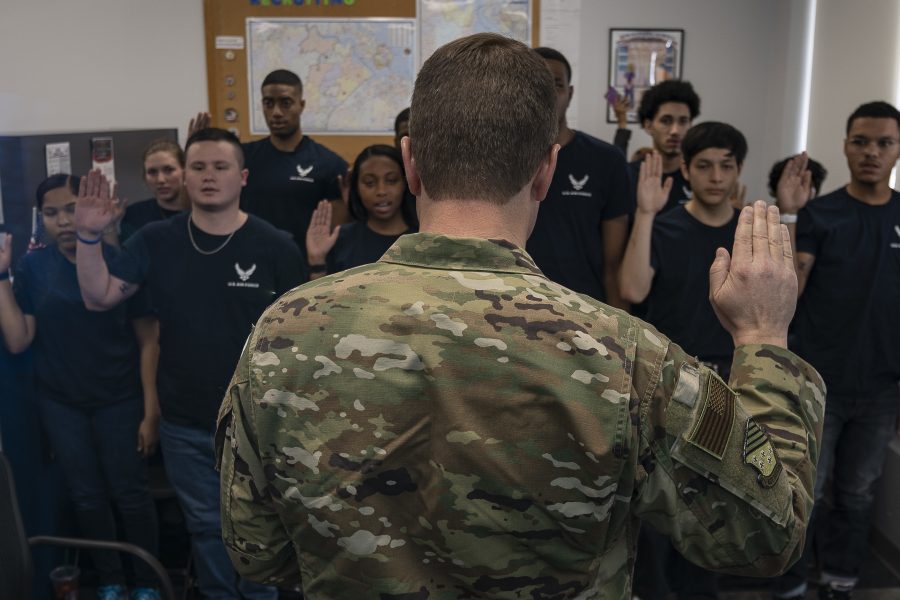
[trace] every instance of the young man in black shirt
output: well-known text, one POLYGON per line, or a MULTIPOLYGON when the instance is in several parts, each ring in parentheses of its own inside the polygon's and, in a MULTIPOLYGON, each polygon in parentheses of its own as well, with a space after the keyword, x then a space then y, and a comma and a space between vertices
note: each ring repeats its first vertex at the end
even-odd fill
MULTIPOLYGON (((660 211, 665 212, 686 203, 691 195, 691 188, 682 173, 682 141, 700 112, 700 99, 689 82, 676 80, 668 80, 652 87, 642 95, 638 111, 638 116, 644 129, 651 138, 654 150, 662 157, 662 177, 673 179, 666 204, 660 211)), ((642 161, 629 162, 632 176, 632 184, 636 186, 642 161)))
MULTIPOLYGON (((721 325, 709 300, 709 266, 715 260, 718 249, 732 247, 739 213, 728 201, 735 191, 747 149, 745 137, 732 126, 717 122, 705 122, 690 129, 680 145, 684 160, 679 171, 694 192, 690 200, 664 213, 674 181, 670 175, 663 180, 664 158, 656 151, 646 157, 640 167, 637 188, 637 206, 633 226, 619 275, 620 289, 625 300, 637 304, 646 301, 646 320, 728 380, 734 347, 731 336, 721 325)), ((655 569, 654 576, 636 578, 636 592, 649 600, 666 597, 670 583, 680 598, 715 597, 715 575, 691 564, 679 556, 665 537, 645 526, 642 530, 637 562, 638 573, 655 569), (652 580, 653 588, 640 584, 652 580)))
POLYGON ((747 151, 746 140, 740 131, 725 123, 706 122, 690 129, 682 144, 684 160, 680 171, 695 193, 687 203, 664 213, 673 183, 671 176, 662 181, 663 157, 656 152, 646 158, 640 168, 637 192, 637 210, 619 276, 620 289, 624 298, 633 303, 648 302, 646 319, 690 353, 709 363, 720 373, 730 365, 733 352, 731 337, 720 324, 708 299, 708 266, 715 258, 717 249, 732 246, 739 212, 728 201, 735 189, 747 151))
POLYGON ((900 379, 900 238, 900 194, 889 187, 890 174, 900 155, 900 111, 886 102, 872 102, 859 106, 848 118, 844 151, 850 172, 850 184, 806 204, 810 196, 810 177, 805 167, 805 154, 790 160, 778 189, 778 205, 796 241, 796 257, 800 296, 794 322, 795 350, 820 371, 828 389, 822 444, 815 493, 816 507, 807 541, 807 554, 777 586, 781 597, 803 598, 813 535, 821 572, 823 598, 850 598, 866 551, 874 494, 889 443, 895 434, 900 397, 897 384, 900 379), (832 509, 821 504, 829 474, 832 478, 832 509))
POLYGON ((537 52, 543 57, 556 82, 559 132, 556 142, 561 146, 556 169, 550 188, 538 214, 536 223, 526 249, 547 277, 577 292, 584 293, 616 307, 626 308, 619 294, 616 277, 628 234, 628 218, 635 202, 624 155, 613 146, 567 126, 566 112, 573 93, 570 64, 562 54, 552 48, 536 48, 537 52))
POLYGON ((303 277, 301 255, 290 237, 262 220, 239 209, 239 194, 247 179, 239 140, 228 132, 218 129, 202 129, 191 136, 186 145, 187 170, 184 183, 191 202, 191 211, 141 228, 124 246, 122 253, 107 265, 96 242, 112 216, 109 185, 98 171, 89 174, 80 191, 75 215, 78 240, 77 277, 88 309, 108 310, 133 294, 141 285, 146 287, 159 318, 160 359, 157 378, 162 418, 160 429, 167 474, 184 510, 193 545, 200 589, 206 598, 276 598, 276 590, 238 580, 222 542, 219 515, 219 481, 213 454, 213 435, 217 411, 247 335, 263 310, 280 295, 300 283, 303 277))
POLYGON ((300 118, 305 105, 300 78, 293 72, 281 69, 268 74, 262 84, 262 109, 271 135, 260 140, 243 144, 243 149, 249 174, 246 186, 241 193, 241 209, 258 216, 291 234, 301 251, 305 253, 305 236, 312 214, 321 199, 331 200, 336 223, 347 222, 347 210, 341 198, 339 178, 346 175, 347 163, 337 154, 303 134, 300 125, 300 118))

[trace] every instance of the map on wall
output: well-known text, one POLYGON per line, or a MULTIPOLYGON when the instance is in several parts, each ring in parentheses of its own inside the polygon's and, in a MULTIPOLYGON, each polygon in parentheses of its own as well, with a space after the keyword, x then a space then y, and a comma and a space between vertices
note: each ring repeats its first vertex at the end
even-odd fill
POLYGON ((420 57, 423 62, 439 47, 458 38, 475 33, 494 32, 513 38, 531 46, 532 17, 532 0, 418 0, 417 10, 420 26, 420 57))
POLYGON ((249 96, 252 134, 267 135, 268 131, 261 108, 261 83, 269 72, 281 68, 293 71, 301 78, 306 105, 301 118, 304 133, 355 134, 392 134, 395 115, 409 105, 417 66, 415 47, 415 20, 390 18, 344 19, 311 18, 307 19, 275 18, 249 18, 246 23, 247 35, 249 96))

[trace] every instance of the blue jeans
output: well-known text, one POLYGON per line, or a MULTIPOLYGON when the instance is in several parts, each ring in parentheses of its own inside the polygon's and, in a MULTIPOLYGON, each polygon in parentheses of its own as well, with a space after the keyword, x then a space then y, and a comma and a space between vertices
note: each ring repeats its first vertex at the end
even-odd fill
POLYGON ((900 389, 893 387, 873 396, 861 397, 829 395, 826 400, 825 417, 815 488, 815 504, 802 558, 783 578, 777 587, 785 591, 804 582, 815 554, 823 575, 855 582, 867 552, 867 540, 871 521, 875 487, 881 475, 888 445, 895 435, 896 420, 900 406, 900 389), (831 482, 832 498, 831 507, 824 503, 829 477, 831 482))
MULTIPOLYGON (((149 491, 145 461, 137 450, 137 431, 143 416, 143 401, 139 398, 124 400, 110 406, 87 410, 39 396, 39 404, 46 431, 62 469, 82 534, 88 538, 104 540, 117 540, 116 526, 111 501, 117 507, 124 530, 124 540, 145 549, 155 557, 158 553, 158 531, 155 508, 149 491)), ((112 551, 91 551, 91 557, 99 575, 101 584, 125 584, 120 554, 112 551)), ((138 586, 158 586, 156 575, 144 561, 134 560, 135 579, 138 586)))
POLYGON ((215 461, 213 433, 195 428, 176 425, 163 420, 160 427, 161 441, 167 476, 175 492, 184 513, 187 527, 191 537, 194 561, 197 570, 198 584, 203 597, 211 600, 243 598, 250 600, 275 600, 278 594, 276 589, 240 579, 233 567, 222 539, 220 509, 219 475, 215 468, 215 461))

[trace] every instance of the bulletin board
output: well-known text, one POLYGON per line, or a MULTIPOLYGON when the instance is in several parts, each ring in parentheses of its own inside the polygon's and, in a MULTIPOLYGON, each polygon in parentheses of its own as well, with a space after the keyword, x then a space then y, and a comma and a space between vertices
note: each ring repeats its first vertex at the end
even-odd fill
MULTIPOLYGON (((260 129, 258 108, 253 105, 255 92, 251 76, 255 65, 250 64, 250 44, 254 43, 254 22, 317 19, 330 22, 353 24, 355 19, 371 19, 374 26, 381 21, 395 24, 414 23, 418 31, 417 4, 426 0, 204 0, 204 10, 209 108, 213 125, 234 131, 242 141, 256 140, 266 136, 260 129)), ((408 104, 404 102, 394 102, 382 108, 378 126, 384 130, 376 133, 351 131, 339 135, 314 132, 315 127, 309 127, 306 111, 301 118, 301 129, 351 163, 364 146, 377 143, 393 144, 393 116, 408 104)), ((505 0, 514 4, 531 4, 531 43, 537 46, 540 0, 505 0)), ((309 87, 304 79, 304 98, 308 96, 309 87)), ((373 101, 381 98, 380 93, 369 94, 373 101)), ((417 36, 413 47, 417 53, 419 40, 417 36)), ((421 57, 416 56, 416 71, 421 57)), ((258 68, 252 77, 257 78, 258 68)))

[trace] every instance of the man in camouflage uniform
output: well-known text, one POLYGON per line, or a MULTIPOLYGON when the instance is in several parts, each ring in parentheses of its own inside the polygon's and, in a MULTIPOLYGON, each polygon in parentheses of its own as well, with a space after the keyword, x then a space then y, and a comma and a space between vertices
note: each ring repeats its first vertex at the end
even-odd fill
POLYGON ((410 187, 417 196, 423 233, 402 237, 378 263, 335 274, 293 290, 267 310, 248 342, 220 412, 217 441, 222 477, 223 535, 239 572, 258 581, 301 585, 306 598, 454 599, 459 598, 629 598, 635 538, 641 519, 670 535, 681 553, 704 567, 754 576, 778 573, 800 554, 809 512, 824 399, 822 381, 811 367, 784 348, 797 290, 791 252, 775 210, 760 203, 743 211, 732 257, 721 249, 711 270, 712 301, 737 345, 729 387, 651 327, 626 314, 548 281, 522 249, 552 177, 556 158, 553 80, 542 59, 522 44, 490 33, 454 41, 433 54, 419 73, 412 102, 411 135, 402 141, 410 187))

